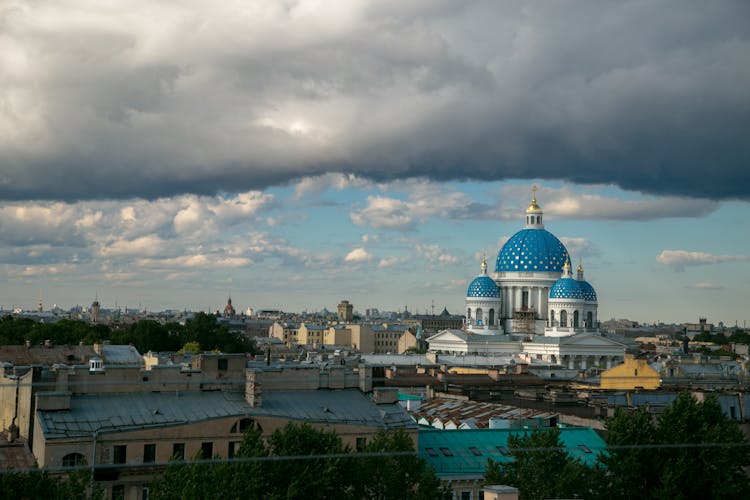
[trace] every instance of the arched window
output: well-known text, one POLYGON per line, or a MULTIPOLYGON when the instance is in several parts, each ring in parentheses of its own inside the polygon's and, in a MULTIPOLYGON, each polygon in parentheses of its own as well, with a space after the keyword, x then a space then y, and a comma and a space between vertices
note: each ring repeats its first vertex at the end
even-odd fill
POLYGON ((471 310, 469 307, 467 310, 467 319, 470 320, 471 318, 471 310))
POLYGON ((489 315, 488 320, 490 326, 494 326, 495 324, 495 313, 494 309, 490 309, 489 311, 489 315))
POLYGON ((477 326, 482 324, 483 316, 483 312, 481 308, 477 308, 475 311, 476 321, 477 326))
POLYGON ((573 326, 574 328, 578 328, 579 326, 579 312, 580 311, 576 310, 573 315, 573 326))
POLYGON ((567 327, 567 311, 563 310, 560 313, 560 326, 563 327, 567 327))
POLYGON ((550 310, 550 326, 554 327, 555 326, 555 312, 554 310, 550 310))
POLYGON ((245 433, 248 429, 252 428, 262 430, 259 424, 250 418, 243 418, 237 422, 233 425, 230 431, 232 433, 245 433))
POLYGON ((589 328, 593 328, 593 314, 590 310, 586 315, 586 327, 589 328))
POLYGON ((86 460, 83 454, 77 453, 69 453, 62 458, 62 467, 72 467, 86 465, 86 460))

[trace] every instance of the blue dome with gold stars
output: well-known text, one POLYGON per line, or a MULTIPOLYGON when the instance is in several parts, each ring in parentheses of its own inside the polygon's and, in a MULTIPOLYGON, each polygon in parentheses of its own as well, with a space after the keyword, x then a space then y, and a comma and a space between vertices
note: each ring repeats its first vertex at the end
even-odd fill
POLYGON ((467 297, 472 298, 500 298, 500 291, 496 284, 489 276, 481 275, 474 279, 470 284, 467 291, 467 297))
POLYGON ((580 286, 584 300, 591 302, 597 302, 597 296, 595 291, 592 285, 587 281, 579 281, 580 286))
POLYGON ((539 228, 525 228, 516 233, 507 241, 498 254, 495 271, 500 272, 561 272, 568 254, 567 250, 560 240, 547 230, 539 228))
POLYGON ((571 277, 563 277, 556 281, 550 290, 549 295, 550 299, 584 300, 584 293, 580 284, 582 283, 571 277))

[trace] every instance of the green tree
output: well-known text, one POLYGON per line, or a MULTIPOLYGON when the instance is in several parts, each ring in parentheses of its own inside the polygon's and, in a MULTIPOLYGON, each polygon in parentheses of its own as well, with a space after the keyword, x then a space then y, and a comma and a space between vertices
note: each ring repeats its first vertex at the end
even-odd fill
MULTIPOLYGON (((307 459, 281 460, 270 462, 266 470, 273 491, 268 498, 278 499, 287 498, 341 498, 354 473, 352 458, 345 458, 316 457, 307 459)), ((335 432, 319 430, 306 423, 298 424, 290 422, 284 428, 275 430, 269 439, 269 453, 276 457, 299 456, 317 456, 348 453, 352 450, 342 442, 335 432)))
POLYGON ((221 352, 232 353, 249 352, 255 354, 254 343, 243 335, 238 333, 230 332, 227 326, 218 324, 216 316, 211 314, 197 313, 193 319, 187 321, 184 330, 182 341, 187 342, 196 341, 207 350, 219 349, 221 352))
POLYGON ((104 496, 101 488, 96 487, 90 492, 89 485, 89 470, 78 470, 70 473, 66 476, 51 476, 45 471, 35 468, 24 472, 0 471, 0 498, 7 499, 30 499, 41 498, 58 500, 81 500, 90 499, 95 500, 100 499, 104 496))
POLYGON ((364 447, 361 451, 367 453, 385 453, 390 452, 409 453, 405 455, 381 456, 358 459, 356 465, 358 476, 353 485, 353 498, 385 499, 451 499, 451 490, 438 479, 433 470, 416 453, 412 439, 402 428, 392 431, 381 430, 364 447))
POLYGON ((509 462, 499 462, 489 459, 485 475, 485 484, 507 484, 518 488, 521 499, 572 498, 595 498, 600 496, 598 489, 601 484, 602 472, 599 468, 591 468, 573 457, 563 449, 559 429, 535 430, 531 432, 508 436, 508 448, 513 460, 509 462))
POLYGON ((182 344, 181 339, 179 335, 170 334, 169 330, 165 326, 154 320, 140 320, 124 330, 113 332, 111 338, 114 344, 133 344, 142 354, 151 351, 159 352, 166 351, 176 351, 182 344))
POLYGON ((191 353, 197 354, 202 352, 201 346, 198 342, 194 341, 190 341, 185 344, 182 348, 177 351, 178 354, 191 353))
POLYGON ((653 424, 646 410, 639 410, 632 415, 620 410, 607 423, 607 435, 608 453, 601 458, 608 470, 609 483, 612 493, 619 497, 636 498, 739 498, 744 496, 750 487, 750 483, 742 468, 750 465, 750 444, 736 423, 724 414, 715 395, 709 393, 703 402, 696 401, 689 393, 682 393, 653 424))
MULTIPOLYGON (((289 423, 264 440, 259 428, 250 428, 245 434, 236 455, 236 461, 220 461, 214 464, 196 463, 174 463, 169 465, 162 478, 153 483, 152 498, 160 500, 191 498, 214 498, 219 490, 225 498, 306 499, 389 498, 435 499, 447 498, 440 482, 416 455, 400 457, 357 458, 334 432, 317 429, 307 424, 289 423)), ((368 451, 413 451, 411 440, 403 431, 393 434, 379 433, 368 446, 368 451)))

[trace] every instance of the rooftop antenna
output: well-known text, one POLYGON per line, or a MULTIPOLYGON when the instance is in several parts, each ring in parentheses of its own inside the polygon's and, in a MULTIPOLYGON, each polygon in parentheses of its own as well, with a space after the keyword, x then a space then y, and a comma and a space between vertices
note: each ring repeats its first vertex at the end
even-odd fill
POLYGON ((434 304, 434 298, 431 302, 431 313, 434 317, 435 312, 434 314, 435 307, 434 304))

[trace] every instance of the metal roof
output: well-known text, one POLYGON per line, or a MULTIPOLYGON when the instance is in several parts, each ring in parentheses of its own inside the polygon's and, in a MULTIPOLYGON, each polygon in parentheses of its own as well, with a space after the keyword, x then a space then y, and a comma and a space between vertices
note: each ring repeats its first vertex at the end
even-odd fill
POLYGON ((143 359, 141 355, 135 347, 130 345, 108 345, 106 344, 102 346, 102 351, 106 366, 107 365, 134 365, 139 366, 143 364, 143 359))
POLYGON ((349 425, 381 426, 387 428, 399 427, 416 428, 415 424, 403 408, 397 403, 376 405, 361 392, 357 389, 338 390, 296 391, 270 391, 263 394, 263 402, 262 407, 252 408, 252 415, 278 416, 311 422, 351 424, 349 425))
POLYGON ((221 417, 245 415, 251 408, 246 402, 242 393, 217 392, 129 393, 97 394, 75 395, 71 397, 70 410, 62 411, 36 411, 45 437, 49 439, 88 435, 99 429, 110 429, 160 425, 178 425, 221 417))
POLYGON ((129 393, 72 395, 70 410, 58 411, 38 411, 37 415, 46 438, 50 439, 90 435, 97 429, 126 430, 144 426, 177 425, 233 416, 274 416, 311 422, 337 423, 384 427, 417 427, 398 403, 377 405, 356 389, 338 390, 268 391, 263 393, 262 407, 252 407, 245 401, 243 393, 214 391, 196 392, 129 393))
POLYGON ((394 365, 398 366, 435 365, 437 364, 427 359, 425 355, 408 354, 399 355, 377 354, 362 354, 360 358, 362 362, 368 365, 381 366, 390 366, 394 365))
MULTIPOLYGON (((513 435, 525 435, 533 431, 513 429, 479 429, 445 430, 419 429, 419 456, 434 468, 439 477, 452 476, 484 476, 489 457, 498 462, 510 462, 513 458, 507 454, 508 436, 513 435)), ((560 439, 566 449, 574 458, 578 458, 588 465, 593 465, 596 461, 597 454, 605 449, 605 444, 601 437, 591 428, 560 428, 560 439)))

